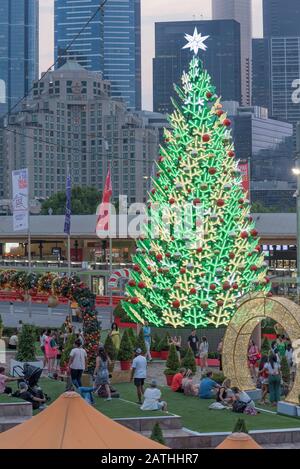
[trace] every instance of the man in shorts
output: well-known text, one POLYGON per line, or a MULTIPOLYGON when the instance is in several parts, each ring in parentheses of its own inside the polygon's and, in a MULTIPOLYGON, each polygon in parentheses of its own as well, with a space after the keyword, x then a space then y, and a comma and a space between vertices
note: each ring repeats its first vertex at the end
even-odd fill
POLYGON ((134 380, 134 384, 137 390, 138 402, 141 406, 142 403, 142 398, 144 394, 144 382, 147 376, 147 362, 146 358, 142 354, 142 350, 138 347, 135 352, 135 357, 133 360, 131 370, 131 381, 134 380))

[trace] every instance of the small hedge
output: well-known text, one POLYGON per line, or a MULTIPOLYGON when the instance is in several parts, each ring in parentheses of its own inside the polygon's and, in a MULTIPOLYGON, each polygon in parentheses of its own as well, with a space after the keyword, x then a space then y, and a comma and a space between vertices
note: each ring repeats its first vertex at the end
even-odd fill
POLYGON ((165 445, 165 441, 164 439, 162 430, 159 424, 160 423, 156 423, 153 428, 152 431, 151 436, 151 440, 155 441, 163 445, 165 445))
POLYGON ((176 348, 174 344, 173 344, 169 347, 169 351, 168 358, 166 364, 166 368, 164 372, 165 375, 175 375, 178 371, 180 367, 180 364, 176 348))
POLYGON ((111 361, 115 361, 117 358, 118 352, 116 348, 110 335, 108 334, 105 341, 104 346, 104 348, 107 354, 111 361))
POLYGON ((187 351, 181 363, 184 368, 189 369, 191 370, 193 374, 195 374, 197 369, 196 362, 193 351, 192 350, 189 346, 187 350, 187 351))
POLYGON ((26 324, 28 325, 23 325, 21 333, 19 335, 19 339, 16 357, 16 360, 23 362, 31 362, 36 360, 35 353, 36 331, 35 326, 30 325, 26 324))
POLYGON ((122 337, 120 345, 120 348, 118 352, 118 360, 123 361, 128 361, 132 360, 133 356, 134 349, 130 338, 127 329, 125 329, 125 330, 122 337))

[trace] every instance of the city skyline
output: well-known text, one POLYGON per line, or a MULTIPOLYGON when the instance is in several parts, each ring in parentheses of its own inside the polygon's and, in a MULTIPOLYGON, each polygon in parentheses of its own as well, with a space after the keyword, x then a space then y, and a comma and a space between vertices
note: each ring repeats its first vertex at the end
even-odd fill
MULTIPOLYGON (((142 18, 142 109, 152 110, 152 60, 154 56, 154 23, 159 21, 194 20, 207 20, 211 19, 211 0, 202 0, 200 7, 199 0, 188 0, 183 4, 175 1, 165 0, 152 0, 151 3, 146 0, 141 0, 142 18), (160 11, 159 15, 155 12, 160 11), (172 2, 172 8, 169 6, 172 2)), ((54 61, 54 0, 40 0, 40 72, 45 71, 54 61)), ((262 37, 262 0, 252 0, 253 8, 253 37, 262 37)))

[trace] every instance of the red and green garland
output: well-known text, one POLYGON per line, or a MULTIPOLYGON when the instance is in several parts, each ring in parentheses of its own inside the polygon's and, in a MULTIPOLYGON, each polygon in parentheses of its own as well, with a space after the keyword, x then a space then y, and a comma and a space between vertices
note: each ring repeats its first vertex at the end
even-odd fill
POLYGON ((39 274, 37 273, 28 273, 24 271, 4 270, 0 272, 0 289, 5 289, 14 290, 31 295, 37 292, 46 294, 64 297, 76 302, 79 306, 82 313, 83 321, 83 327, 85 342, 85 347, 88 357, 88 367, 89 371, 93 371, 99 342, 100 342, 100 326, 97 317, 95 305, 96 297, 79 277, 75 276, 70 277, 60 276, 54 273, 39 274))

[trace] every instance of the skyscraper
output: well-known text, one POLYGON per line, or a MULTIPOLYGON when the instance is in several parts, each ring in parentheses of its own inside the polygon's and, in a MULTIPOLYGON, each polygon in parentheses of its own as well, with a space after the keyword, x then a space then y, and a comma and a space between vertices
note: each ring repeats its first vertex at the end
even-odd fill
POLYGON ((295 37, 300 36, 300 4, 299 0, 263 0, 263 16, 264 36, 265 38, 285 36, 295 37))
POLYGON ((270 110, 270 42, 268 39, 260 38, 256 38, 252 40, 252 51, 253 55, 252 74, 252 105, 264 107, 270 110))
POLYGON ((62 64, 67 57, 74 57, 86 69, 103 73, 104 78, 111 81, 111 92, 113 97, 124 99, 130 109, 141 109, 141 63, 140 0, 109 0, 102 10, 98 13, 94 19, 66 53, 63 51, 71 41, 79 32, 99 6, 99 0, 55 0, 55 57, 62 57, 58 65, 62 64))
POLYGON ((1 0, 0 3, 0 117, 12 108, 30 89, 33 82, 38 76, 38 68, 39 64, 38 55, 38 0, 1 0))
POLYGON ((227 19, 233 19, 240 23, 241 29, 241 69, 242 91, 242 105, 251 105, 251 100, 252 62, 252 15, 251 0, 212 0, 212 17, 214 20, 227 19))
POLYGON ((170 113, 173 107, 170 98, 177 96, 172 84, 179 84, 183 69, 187 71, 191 56, 190 51, 181 48, 185 45, 184 33, 193 34, 195 26, 204 35, 210 36, 206 42, 207 50, 199 55, 212 78, 217 92, 224 100, 241 102, 241 70, 240 47, 240 24, 233 20, 221 20, 219 21, 195 21, 161 22, 155 24, 155 57, 153 63, 153 107, 155 112, 170 113))

